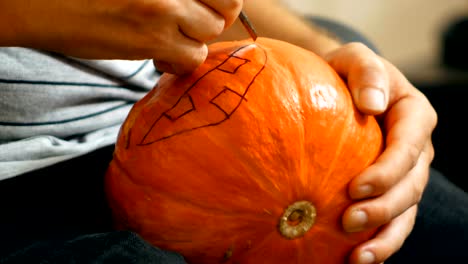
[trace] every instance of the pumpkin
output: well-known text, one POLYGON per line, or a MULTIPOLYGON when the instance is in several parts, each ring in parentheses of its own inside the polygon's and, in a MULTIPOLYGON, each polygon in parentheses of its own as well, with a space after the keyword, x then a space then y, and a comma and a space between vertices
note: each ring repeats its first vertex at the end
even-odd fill
POLYGON ((156 87, 135 104, 121 128, 113 157, 105 178, 106 191, 116 228, 132 230, 157 247, 178 252, 191 264, 232 263, 343 263, 353 247, 375 235, 375 229, 353 234, 344 232, 341 225, 341 218, 344 211, 352 202, 347 193, 347 186, 351 179, 376 160, 383 147, 382 131, 374 117, 361 114, 355 107, 347 87, 338 74, 322 59, 313 53, 288 43, 267 38, 259 38, 255 43, 250 40, 223 42, 210 45, 208 59, 190 75, 182 76, 163 74, 156 87))

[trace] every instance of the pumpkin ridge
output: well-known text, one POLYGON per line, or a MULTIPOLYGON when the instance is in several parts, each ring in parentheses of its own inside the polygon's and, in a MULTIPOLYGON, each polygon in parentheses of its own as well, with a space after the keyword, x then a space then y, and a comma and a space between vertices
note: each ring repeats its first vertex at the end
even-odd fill
MULTIPOLYGON (((343 162, 349 162, 343 158, 343 156, 349 154, 345 148, 347 142, 352 139, 361 136, 362 132, 354 129, 352 130, 336 129, 332 127, 331 130, 335 131, 335 135, 338 135, 334 139, 335 144, 332 152, 336 153, 330 161, 329 161, 327 170, 321 171, 325 174, 320 177, 320 186, 310 185, 314 188, 307 191, 315 192, 319 191, 320 193, 315 196, 322 197, 319 202, 320 206, 318 206, 317 210, 321 210, 323 208, 328 208, 329 204, 333 204, 337 201, 343 200, 341 192, 331 191, 336 188, 337 176, 333 175, 336 167, 343 162), (326 196, 326 200, 322 198, 326 196)), ((330 65, 326 64, 323 66, 330 69, 331 76, 334 76, 334 84, 323 84, 324 87, 331 86, 336 93, 340 96, 336 98, 336 101, 339 105, 334 106, 336 113, 341 120, 336 119, 331 122, 339 122, 340 126, 345 127, 354 127, 353 125, 356 121, 356 115, 362 115, 353 105, 351 95, 342 78, 332 69, 330 65), (343 109, 349 109, 348 113, 343 109)), ((308 144, 304 144, 304 148, 306 148, 308 144)), ((312 119, 317 118, 312 116, 312 119)))
MULTIPOLYGON (((172 117, 167 113, 169 112, 177 107, 181 100, 188 97, 192 101, 190 93, 192 90, 198 88, 198 84, 204 77, 217 70, 230 73, 221 67, 231 58, 236 58, 245 59, 234 55, 238 52, 250 46, 258 47, 263 52, 264 58, 263 64, 254 75, 251 79, 244 91, 240 96, 241 98, 245 98, 251 87, 257 78, 264 70, 268 60, 267 51, 262 47, 254 43, 239 47, 239 48, 229 54, 229 56, 214 67, 199 76, 182 94, 176 101, 173 106, 162 112, 160 116, 153 121, 148 130, 143 136, 143 137, 138 145, 145 146, 150 145, 159 141, 168 139, 174 136, 200 129, 212 126, 216 126, 224 122, 229 119, 232 114, 233 116, 244 100, 239 100, 233 109, 231 109, 232 113, 227 113, 213 102, 211 102, 214 106, 219 108, 223 112, 225 113, 225 117, 220 120, 197 126, 183 129, 157 139, 147 140, 147 138, 152 132, 157 123, 163 118, 169 118, 172 122, 172 117)), ((234 70, 234 74, 242 65, 240 65, 234 70)))
MULTIPOLYGON (((341 153, 345 144, 345 141, 349 140, 353 135, 347 134, 342 131, 339 138, 336 151, 337 155, 331 160, 329 168, 326 175, 325 174, 324 179, 322 182, 323 185, 318 189, 323 190, 328 190, 330 189, 329 185, 333 186, 336 180, 333 176, 333 169, 340 160, 343 162, 342 154, 341 153)), ((341 200, 341 198, 337 198, 337 196, 341 196, 340 192, 328 192, 333 195, 324 195, 321 197, 327 197, 326 201, 322 200, 321 203, 323 203, 323 207, 329 207, 329 204, 336 200, 341 200)), ((344 125, 349 127, 354 119, 354 115, 347 115, 346 121, 344 125)))
POLYGON ((234 251, 232 255, 236 257, 233 261, 232 263, 237 263, 236 260, 238 260, 240 264, 241 263, 250 264, 250 263, 255 264, 253 263, 257 264, 261 262, 253 262, 246 260, 250 256, 246 254, 255 254, 257 250, 258 251, 261 251, 266 243, 272 240, 277 240, 278 235, 278 231, 275 227, 268 235, 266 235, 246 252, 243 254, 239 256, 234 255, 235 253, 234 251))
MULTIPOLYGON (((265 194, 269 196, 272 201, 269 205, 282 204, 289 199, 281 192, 281 190, 279 187, 267 174, 260 166, 257 166, 257 163, 249 160, 241 164, 245 169, 248 175, 256 175, 253 177, 251 177, 257 185, 265 194)), ((247 150, 241 150, 237 148, 233 143, 232 145, 228 145, 229 149, 231 149, 237 158, 243 160, 244 156, 243 152, 247 150)), ((281 206, 274 206, 281 210, 282 210, 281 206)), ((226 145, 226 142, 223 142, 223 145, 226 145)), ((228 142, 227 144, 232 144, 228 142)))
MULTIPOLYGON (((241 164, 245 169, 247 171, 249 171, 249 175, 255 175, 253 178, 258 186, 273 199, 273 204, 277 203, 282 205, 289 200, 283 193, 282 190, 266 172, 251 159, 245 159, 244 150, 236 147, 235 142, 227 141, 223 139, 214 137, 210 139, 210 140, 226 147, 232 151, 230 152, 241 160, 245 160, 247 161, 241 164)), ((258 48, 262 49, 265 55, 265 61, 260 71, 256 74, 254 79, 249 83, 249 89, 256 89, 254 87, 256 78, 260 76, 265 72, 264 69, 267 68, 271 68, 271 64, 271 60, 269 60, 270 54, 270 49, 264 48, 261 43, 253 43, 255 44, 244 45, 241 47, 245 47, 253 45, 258 48)), ((282 206, 278 206, 278 210, 282 210, 282 206)), ((241 50, 240 48, 235 51, 241 50)))
MULTIPOLYGON (((272 211, 277 211, 272 209, 273 207, 280 208, 280 206, 274 204, 278 204, 280 200, 273 202, 269 204, 271 206, 269 210, 264 208, 259 207, 251 208, 246 208, 240 209, 236 211, 224 210, 218 207, 213 207, 208 204, 204 204, 198 203, 188 198, 183 197, 182 198, 180 194, 169 191, 171 190, 161 193, 159 189, 155 189, 152 185, 150 185, 143 183, 139 183, 135 180, 124 166, 122 166, 120 159, 116 158, 113 161, 113 163, 120 172, 120 177, 124 177, 132 184, 136 187, 141 188, 147 193, 157 192, 164 195, 168 200, 177 201, 183 204, 190 205, 193 209, 197 208, 201 211, 215 211, 224 215, 239 218, 252 219, 250 220, 256 219, 256 221, 265 221, 269 224, 271 218, 275 215, 272 211), (270 212, 266 214, 257 214, 254 212, 270 212)), ((270 199, 275 199, 274 195, 269 195, 270 199)), ((264 191, 268 194, 270 192, 264 191)))
MULTIPOLYGON (((276 230, 272 224, 272 222, 277 222, 272 220, 277 218, 276 216, 269 214, 252 214, 252 212, 246 212, 241 215, 236 212, 226 211, 221 211, 216 209, 216 208, 198 207, 201 211, 212 211, 213 214, 221 213, 223 215, 222 219, 229 218, 235 218, 237 222, 252 223, 254 220, 256 224, 266 226, 272 226, 272 233, 276 230)), ((151 234, 147 235, 143 231, 139 230, 151 243, 170 243, 174 245, 174 249, 176 249, 178 244, 190 244, 196 242, 188 236, 183 236, 189 239, 167 239, 163 237, 159 236, 155 239, 151 234)), ((244 229, 252 224, 243 224, 237 228, 241 228, 243 225, 247 225, 241 229, 245 230, 242 235, 236 234, 237 236, 242 237, 250 237, 254 236, 259 233, 254 229, 249 228, 244 229)), ((120 175, 124 175, 127 180, 135 187, 141 187, 142 185, 136 183, 127 175, 121 171, 120 175)), ((166 199, 177 200, 181 200, 187 203, 187 199, 178 199, 178 196, 169 195, 164 197, 168 198, 166 199)), ((213 243, 218 243, 224 239, 223 237, 213 237, 213 243)), ((124 224, 124 226, 120 226, 120 228, 135 228, 135 226, 129 226, 121 222, 117 224, 124 224)), ((193 203, 191 205, 198 205, 200 204, 193 203)), ((193 206, 192 209, 196 209, 193 206)), ((121 217, 125 215, 120 215, 121 217)))
MULTIPOLYGON (((193 74, 182 76, 164 74, 156 88, 135 104, 119 134, 113 159, 106 177, 108 194, 114 221, 139 234, 155 246, 180 253, 189 264, 325 263, 329 264, 342 263, 354 246, 369 239, 377 229, 361 233, 345 233, 341 224, 341 214, 352 202, 346 190, 352 177, 373 162, 381 151, 382 137, 380 128, 374 117, 363 116, 354 108, 351 96, 344 81, 323 59, 308 51, 278 40, 259 38, 251 48, 252 40, 218 43, 211 45, 207 59, 193 74), (294 239, 285 238, 280 232, 281 219, 288 207, 299 201, 311 202, 317 211, 317 219, 307 232, 294 239), (155 119, 174 104, 203 73, 206 78, 198 83, 199 88, 189 91, 197 107, 179 123, 163 122, 151 132, 155 119), (138 143, 148 143, 162 136, 206 122, 217 121, 221 117, 229 118, 221 124, 178 134, 174 137, 143 146, 138 143), (205 72, 225 61, 226 57, 247 46, 239 55, 211 75, 205 72), (220 94, 225 87, 230 90, 220 94), (212 100, 220 107, 212 106, 212 100), (268 60, 263 61, 263 53, 268 60)), ((293 210, 291 218, 289 212, 284 216, 291 226, 301 223, 302 212, 293 210)), ((192 107, 186 97, 178 109, 169 113, 176 117, 182 115, 192 107)))

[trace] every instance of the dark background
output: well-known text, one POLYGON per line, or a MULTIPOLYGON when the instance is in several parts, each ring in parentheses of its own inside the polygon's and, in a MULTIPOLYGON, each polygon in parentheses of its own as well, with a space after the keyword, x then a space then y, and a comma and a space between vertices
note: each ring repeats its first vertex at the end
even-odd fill
POLYGON ((435 150, 435 157, 432 165, 453 182, 468 192, 468 176, 466 172, 466 168, 468 164, 468 136, 467 132, 468 108, 468 16, 454 18, 452 22, 440 33, 440 59, 436 65, 416 65, 409 71, 405 73, 408 79, 427 96, 438 114, 438 123, 433 135, 433 142, 435 150))

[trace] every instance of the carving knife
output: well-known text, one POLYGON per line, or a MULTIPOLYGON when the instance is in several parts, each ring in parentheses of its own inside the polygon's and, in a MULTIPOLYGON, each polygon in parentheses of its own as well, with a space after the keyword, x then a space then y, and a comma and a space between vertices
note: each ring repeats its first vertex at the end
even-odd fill
POLYGON ((251 38, 255 41, 257 38, 257 34, 255 30, 250 21, 244 12, 245 11, 241 11, 239 15, 239 18, 241 22, 247 31, 251 38))

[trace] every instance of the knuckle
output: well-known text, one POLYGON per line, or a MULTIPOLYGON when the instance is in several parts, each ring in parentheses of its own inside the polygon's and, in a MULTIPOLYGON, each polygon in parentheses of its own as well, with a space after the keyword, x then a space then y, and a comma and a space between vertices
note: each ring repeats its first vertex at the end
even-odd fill
POLYGON ((199 49, 198 58, 198 64, 200 64, 204 62, 208 55, 208 47, 206 45, 202 45, 199 49))
POLYGON ((223 15, 225 23, 223 25, 223 30, 234 22, 241 11, 243 5, 243 1, 241 0, 228 0, 230 1, 226 1, 226 3, 223 9, 220 13, 223 15))
POLYGON ((426 114, 428 118, 429 122, 428 122, 432 129, 433 128, 437 125, 438 119, 438 115, 435 109, 429 100, 423 93, 413 86, 413 87, 412 91, 416 93, 416 96, 419 101, 418 103, 425 108, 426 114))
POLYGON ((385 66, 383 62, 376 56, 363 54, 364 56, 361 55, 356 61, 357 65, 364 71, 372 71, 380 76, 384 71, 385 70, 385 66))
POLYGON ((135 44, 137 43, 144 54, 150 57, 158 59, 162 56, 166 56, 169 54, 161 54, 161 50, 165 50, 169 49, 173 46, 175 41, 173 38, 174 33, 167 28, 163 28, 159 31, 164 33, 159 34, 154 32, 146 32, 143 34, 139 34, 137 39, 133 40, 135 44))
POLYGON ((433 106, 429 104, 431 103, 426 99, 427 103, 430 105, 430 109, 431 109, 429 113, 430 113, 431 117, 432 123, 433 128, 435 128, 438 122, 438 115, 436 111, 433 106))
POLYGON ((371 182, 371 184, 375 186, 376 190, 377 193, 380 194, 388 190, 393 186, 395 177, 393 177, 387 172, 383 170, 385 169, 381 169, 376 172, 376 173, 371 182))
POLYGON ((423 142, 419 142, 407 141, 401 137, 392 137, 394 147, 399 149, 401 154, 401 159, 394 163, 398 164, 403 162, 406 173, 407 172, 416 168, 420 162, 426 162, 433 155, 433 151, 432 143, 429 141, 423 142))
POLYGON ((178 8, 177 1, 168 0, 166 1, 159 1, 155 3, 151 1, 134 1, 132 5, 131 6, 131 10, 133 11, 141 17, 145 19, 154 17, 155 16, 162 14, 170 14, 174 13, 174 10, 178 10, 178 8))
POLYGON ((235 10, 237 11, 241 9, 243 5, 243 0, 229 0, 231 1, 227 1, 227 8, 230 10, 235 10))
POLYGON ((376 255, 376 263, 380 263, 383 264, 393 253, 398 251, 403 245, 403 241, 392 241, 392 243, 386 243, 384 240, 380 245, 379 251, 376 255))
POLYGON ((416 99, 415 103, 419 104, 425 111, 425 115, 428 121, 428 125, 431 129, 435 128, 438 122, 438 114, 434 107, 433 107, 431 103, 424 93, 419 90, 415 87, 411 85, 410 85, 412 93, 414 93, 415 101, 416 99))
POLYGON ((429 141, 427 144, 425 149, 423 150, 426 152, 428 156, 428 160, 431 161, 434 159, 435 153, 434 147, 432 143, 432 142, 429 141))
POLYGON ((351 67, 351 71, 353 74, 352 78, 359 80, 368 84, 376 87, 382 89, 388 85, 388 76, 386 71, 385 66, 380 58, 372 55, 359 53, 354 53, 351 67))
POLYGON ((421 154, 421 147, 415 143, 413 142, 409 142, 405 143, 404 149, 406 149, 406 155, 405 155, 408 159, 410 163, 410 168, 414 168, 416 165, 418 161, 421 154))
POLYGON ((382 210, 381 214, 381 218, 382 222, 386 223, 390 222, 393 218, 393 215, 391 211, 388 207, 384 207, 382 210))
POLYGON ((201 46, 186 46, 185 52, 175 52, 171 55, 175 55, 165 60, 171 64, 173 72, 178 75, 181 75, 189 73, 195 70, 199 66, 203 63, 206 58, 207 54, 207 50, 206 45, 202 44, 201 46))
POLYGON ((194 50, 194 52, 190 53, 189 63, 187 63, 187 68, 192 69, 194 69, 201 65, 206 59, 208 54, 208 50, 207 46, 203 44, 204 45, 202 45, 194 50))
POLYGON ((429 100, 425 95, 420 92, 423 100, 424 100, 424 104, 428 107, 428 114, 430 117, 431 123, 433 127, 435 127, 438 121, 438 115, 435 109, 431 104, 429 100))
POLYGON ((352 52, 354 52, 360 54, 375 54, 371 49, 364 44, 360 42, 351 42, 344 45, 344 47, 348 49, 352 52))
POLYGON ((375 212, 375 221, 376 223, 380 223, 382 224, 390 222, 393 218, 393 215, 389 207, 388 207, 384 205, 382 206, 381 206, 373 208, 375 212))
POLYGON ((210 31, 211 31, 209 35, 208 36, 209 39, 206 40, 210 40, 219 36, 223 32, 225 27, 225 22, 227 22, 223 19, 218 19, 218 21, 217 22, 212 24, 210 31))
POLYGON ((422 197, 425 187, 425 185, 417 183, 413 183, 412 186, 412 205, 419 203, 421 201, 422 197))

